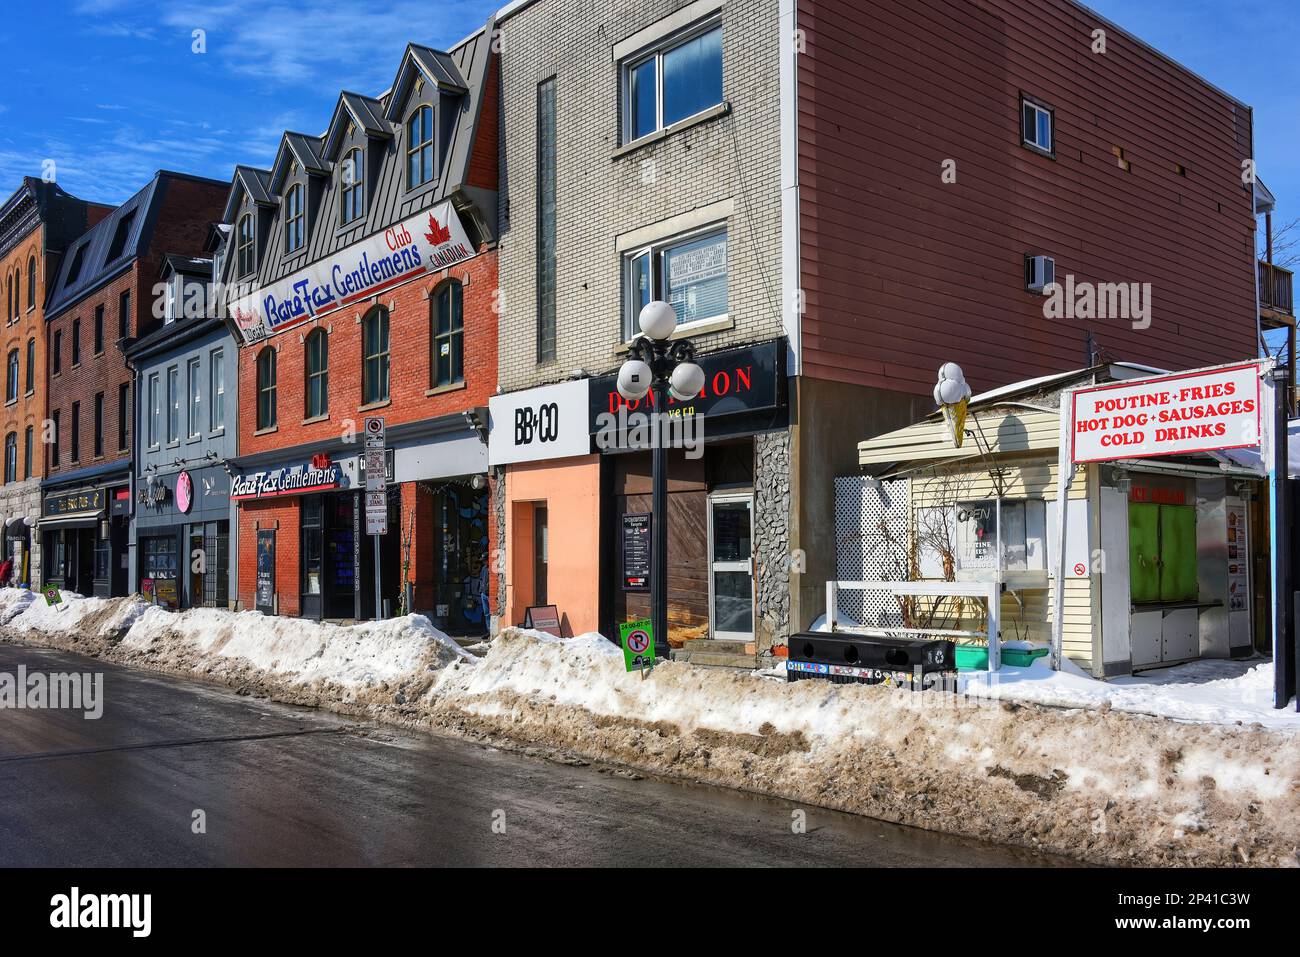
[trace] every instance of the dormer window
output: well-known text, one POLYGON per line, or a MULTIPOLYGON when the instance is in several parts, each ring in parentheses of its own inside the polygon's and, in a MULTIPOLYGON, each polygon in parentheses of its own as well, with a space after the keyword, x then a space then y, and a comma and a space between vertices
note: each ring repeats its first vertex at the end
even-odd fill
POLYGON ((359 148, 353 148, 346 153, 340 167, 340 224, 346 225, 359 219, 364 213, 363 151, 359 148))
POLYGON ((431 181, 434 175, 433 109, 427 105, 422 105, 413 112, 407 122, 407 171, 408 189, 412 189, 431 181))
POLYGON ((132 210, 121 217, 117 224, 107 257, 107 262, 115 261, 123 254, 136 211, 132 210))
POLYGON ((303 194, 304 190, 302 184, 296 184, 289 189, 284 202, 285 232, 286 251, 291 253, 301 249, 305 242, 305 211, 303 194))
POLYGON ((66 281, 64 286, 70 286, 76 282, 80 273, 84 259, 86 244, 82 244, 77 250, 71 263, 66 281))
POLYGON ((238 276, 242 277, 251 273, 255 267, 253 218, 251 213, 240 218, 237 228, 236 247, 238 276))

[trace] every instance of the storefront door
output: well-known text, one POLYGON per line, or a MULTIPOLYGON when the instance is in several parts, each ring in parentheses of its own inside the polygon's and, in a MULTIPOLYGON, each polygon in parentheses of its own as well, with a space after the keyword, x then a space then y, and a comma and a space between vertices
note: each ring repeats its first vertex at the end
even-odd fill
POLYGON ((752 493, 712 494, 708 500, 708 514, 710 565, 710 604, 711 638, 721 640, 753 641, 754 591, 752 556, 752 493))

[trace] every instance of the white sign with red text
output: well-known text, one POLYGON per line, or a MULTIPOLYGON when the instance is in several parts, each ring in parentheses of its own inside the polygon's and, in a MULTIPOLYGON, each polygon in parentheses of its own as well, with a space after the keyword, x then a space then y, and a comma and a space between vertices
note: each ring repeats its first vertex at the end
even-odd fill
POLYGON ((251 344, 370 297, 432 271, 443 269, 477 255, 450 200, 434 207, 261 288, 231 304, 230 313, 246 344, 251 344))
POLYGON ((1097 387, 1073 392, 1072 461, 1091 462, 1174 455, 1258 446, 1261 434, 1261 392, 1259 363, 1251 363, 1097 387))

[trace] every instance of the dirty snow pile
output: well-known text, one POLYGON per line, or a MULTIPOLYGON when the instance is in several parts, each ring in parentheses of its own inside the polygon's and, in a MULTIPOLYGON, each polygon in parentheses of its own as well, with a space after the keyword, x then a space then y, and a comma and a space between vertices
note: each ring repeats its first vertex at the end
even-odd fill
POLYGON ((1065 852, 1104 862, 1295 865, 1300 838, 1300 735, 1240 726, 1183 723, 1111 710, 1062 710, 961 695, 911 692, 809 680, 786 684, 753 674, 665 662, 647 676, 626 673, 619 649, 596 633, 565 640, 519 629, 505 629, 477 667, 443 669, 424 702, 439 724, 469 733, 538 742, 602 759, 921 826, 1065 852))
POLYGON ((175 672, 192 672, 225 679, 240 678, 273 691, 283 684, 320 691, 332 686, 354 697, 357 692, 415 681, 455 660, 476 661, 425 617, 418 615, 345 627, 293 618, 206 608, 173 613, 137 598, 97 599, 64 592, 62 603, 50 607, 43 597, 20 589, 0 589, 0 624, 19 637, 49 637, 66 647, 175 672))

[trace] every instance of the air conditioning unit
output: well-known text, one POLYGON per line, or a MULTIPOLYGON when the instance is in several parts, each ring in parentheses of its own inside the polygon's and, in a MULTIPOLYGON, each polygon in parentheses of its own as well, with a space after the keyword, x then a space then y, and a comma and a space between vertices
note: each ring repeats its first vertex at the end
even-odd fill
POLYGON ((1055 263, 1052 257, 1037 255, 1027 255, 1025 259, 1025 277, 1026 289, 1032 292, 1042 293, 1046 286, 1055 282, 1055 263))

